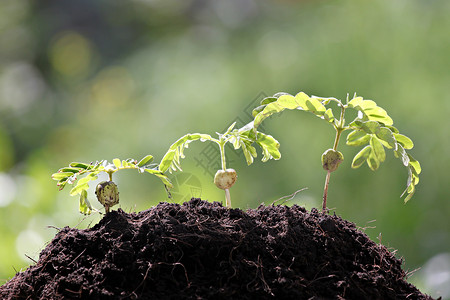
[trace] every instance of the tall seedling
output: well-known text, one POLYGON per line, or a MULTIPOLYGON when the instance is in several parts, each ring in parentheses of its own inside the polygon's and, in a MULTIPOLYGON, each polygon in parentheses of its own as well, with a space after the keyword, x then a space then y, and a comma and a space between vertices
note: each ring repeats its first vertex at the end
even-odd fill
POLYGON ((322 156, 322 167, 327 171, 323 195, 322 211, 327 213, 327 201, 328 189, 331 173, 337 169, 339 165, 344 159, 342 153, 337 150, 342 133, 349 130, 346 141, 347 145, 356 146, 365 146, 353 157, 352 168, 359 168, 365 161, 371 170, 375 171, 385 159, 385 148, 392 149, 395 155, 408 170, 407 186, 401 197, 405 196, 404 203, 410 200, 415 191, 415 187, 418 183, 421 170, 420 163, 405 151, 413 148, 413 142, 407 136, 400 134, 397 128, 393 127, 393 121, 386 111, 371 100, 366 100, 355 95, 350 101, 348 95, 345 103, 335 98, 309 97, 306 93, 301 92, 294 96, 286 93, 278 93, 273 96, 264 99, 259 107, 255 108, 253 112, 254 120, 254 131, 267 118, 286 109, 310 112, 330 124, 336 131, 333 147, 325 151, 322 156), (357 116, 351 123, 346 123, 345 116, 348 109, 357 110, 357 116), (332 108, 328 107, 332 103, 336 103, 340 111, 338 117, 334 116, 332 108))

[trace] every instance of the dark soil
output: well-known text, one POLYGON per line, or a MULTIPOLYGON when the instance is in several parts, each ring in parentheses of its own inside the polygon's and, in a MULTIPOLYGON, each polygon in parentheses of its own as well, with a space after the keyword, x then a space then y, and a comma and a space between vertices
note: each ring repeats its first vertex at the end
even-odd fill
POLYGON ((82 230, 67 227, 61 230, 41 253, 37 264, 18 274, 0 288, 1 299, 171 299, 431 299, 405 281, 405 273, 401 267, 402 261, 398 259, 383 246, 373 242, 353 224, 336 216, 323 215, 315 210, 309 212, 298 206, 263 206, 245 211, 225 208, 220 204, 193 199, 183 205, 163 203, 149 210, 130 215, 121 210, 109 212, 94 228, 82 230))

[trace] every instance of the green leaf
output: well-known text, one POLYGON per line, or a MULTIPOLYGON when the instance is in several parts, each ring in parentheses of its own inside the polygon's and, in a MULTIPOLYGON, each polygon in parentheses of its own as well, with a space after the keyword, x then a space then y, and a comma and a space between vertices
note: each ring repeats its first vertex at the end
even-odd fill
POLYGON ((59 172, 52 174, 51 178, 54 180, 59 181, 63 179, 67 178, 74 175, 74 173, 72 172, 59 172))
POLYGON ((377 134, 379 131, 381 127, 381 126, 377 121, 373 121, 369 120, 368 121, 362 122, 361 125, 361 129, 365 131, 366 133, 371 134, 377 134))
POLYGON ((90 168, 93 165, 77 162, 73 162, 68 166, 73 167, 80 168, 85 169, 85 170, 90 168))
POLYGON ((415 173, 417 175, 421 173, 421 167, 419 162, 411 156, 412 155, 407 154, 409 159, 409 164, 412 168, 415 173))
POLYGON ((84 171, 84 169, 82 168, 68 167, 64 167, 66 168, 61 168, 61 169, 57 171, 60 172, 64 172, 79 173, 80 171, 84 171))
POLYGON ((295 95, 295 101, 298 105, 300 107, 303 109, 307 108, 306 107, 306 101, 311 98, 306 94, 304 92, 300 92, 295 95))
POLYGON ((325 112, 323 118, 327 121, 331 123, 333 123, 335 119, 335 118, 333 114, 333 112, 331 108, 328 108, 325 112))
POLYGON ((91 173, 89 174, 85 177, 79 180, 76 186, 70 191, 70 195, 73 196, 79 194, 84 190, 87 190, 89 187, 89 182, 98 178, 98 172, 94 173, 91 173))
POLYGON ((284 95, 280 97, 279 97, 277 101, 278 104, 284 109, 289 109, 291 110, 296 109, 300 106, 301 107, 300 103, 297 102, 295 97, 294 97, 291 95, 284 95))
POLYGON ((303 108, 307 111, 309 111, 313 113, 318 116, 323 116, 326 110, 325 106, 318 100, 315 98, 308 98, 310 99, 306 100, 306 108, 303 108))
POLYGON ((360 146, 364 145, 368 143, 370 139, 370 135, 365 132, 361 130, 353 130, 347 137, 347 139, 346 144, 352 146, 360 146))
POLYGON ((87 192, 86 190, 82 190, 80 197, 79 209, 82 214, 87 215, 91 214, 91 212, 93 209, 90 203, 87 198, 87 192))
POLYGON ((348 105, 350 108, 355 108, 361 105, 363 101, 363 98, 361 97, 357 97, 353 98, 350 102, 349 100, 348 105))
POLYGON ((373 150, 373 152, 375 156, 380 163, 385 161, 386 155, 384 148, 382 144, 378 138, 376 136, 372 135, 370 140, 370 144, 373 150))
POLYGON ((281 154, 279 150, 280 144, 277 140, 270 135, 265 134, 261 132, 257 132, 257 138, 256 143, 262 148, 263 152, 263 156, 262 161, 265 162, 269 160, 270 159, 278 160, 281 158, 281 154))
POLYGON ((139 167, 143 167, 148 164, 152 162, 153 161, 153 157, 152 155, 148 155, 146 156, 139 161, 137 165, 139 167))
POLYGON ((258 114, 264 110, 265 106, 266 105, 261 105, 257 107, 252 110, 252 116, 254 117, 258 114))
POLYGON ((380 139, 384 146, 391 149, 396 147, 396 142, 394 136, 392 132, 389 128, 385 127, 381 127, 377 133, 376 132, 376 136, 380 139))
POLYGON ((408 150, 413 148, 414 145, 411 139, 404 135, 398 133, 394 133, 394 136, 398 143, 399 143, 404 147, 402 148, 408 149, 408 150))
POLYGON ((367 121, 362 123, 361 127, 366 133, 371 134, 376 134, 379 132, 380 128, 381 127, 379 123, 375 121, 367 121))
POLYGON ((376 171, 378 168, 380 164, 380 162, 374 151, 371 151, 367 160, 367 163, 370 169, 374 171, 376 171))
POLYGON ((272 96, 273 97, 268 97, 264 98, 261 102, 261 105, 266 105, 273 102, 277 101, 278 97, 272 96))
POLYGON ((114 160, 113 158, 113 163, 115 166, 115 167, 119 169, 119 167, 120 169, 122 165, 120 159, 116 158, 114 160))
POLYGON ((356 154, 352 162, 351 168, 359 168, 368 158, 372 150, 370 145, 365 146, 360 152, 356 154))
MULTIPOLYGON (((246 159, 247 165, 249 165, 253 163, 253 157, 251 150, 248 149, 246 144, 241 138, 240 141, 240 147, 241 147, 243 152, 246 159)), ((249 146, 253 148, 255 147, 249 146)))
POLYGON ((370 109, 377 107, 377 104, 372 100, 363 100, 359 105, 360 108, 365 111, 365 110, 370 109))
POLYGON ((374 107, 370 107, 364 110, 364 113, 368 116, 369 120, 371 120, 381 122, 386 125, 391 125, 393 124, 393 120, 389 117, 387 113, 383 108, 376 106, 374 107))

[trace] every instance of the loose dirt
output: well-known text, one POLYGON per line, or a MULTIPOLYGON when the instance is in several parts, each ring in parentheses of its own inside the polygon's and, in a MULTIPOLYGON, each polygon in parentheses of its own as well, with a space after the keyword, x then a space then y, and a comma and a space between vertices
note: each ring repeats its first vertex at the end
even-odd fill
POLYGON ((225 208, 220 204, 193 199, 185 204, 162 203, 151 209, 137 213, 127 214, 120 209, 109 213, 94 227, 82 230, 66 227, 60 231, 41 253, 38 262, 0 287, 0 299, 222 299, 431 299, 405 281, 405 272, 401 269, 402 262, 383 246, 372 241, 353 224, 337 216, 325 215, 313 209, 310 213, 300 206, 263 206, 245 211, 225 208))

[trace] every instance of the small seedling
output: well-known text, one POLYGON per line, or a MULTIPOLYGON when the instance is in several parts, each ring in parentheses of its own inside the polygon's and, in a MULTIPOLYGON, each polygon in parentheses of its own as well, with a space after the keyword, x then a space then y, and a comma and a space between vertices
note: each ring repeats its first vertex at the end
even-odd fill
POLYGON ((413 148, 413 143, 410 138, 401 134, 393 125, 393 121, 384 109, 378 106, 374 101, 355 96, 350 101, 348 95, 345 103, 335 98, 309 97, 306 93, 301 92, 294 96, 286 93, 279 93, 264 99, 259 107, 255 108, 253 112, 254 120, 254 131, 267 118, 286 109, 310 112, 332 125, 336 132, 333 148, 326 150, 322 156, 322 166, 327 172, 324 189, 322 211, 327 212, 326 206, 327 202, 328 187, 331 173, 337 169, 339 165, 344 159, 342 153, 337 150, 341 134, 347 130, 352 130, 347 136, 347 145, 356 146, 366 146, 354 156, 352 163, 352 168, 359 168, 365 161, 370 169, 375 171, 384 160, 386 156, 384 148, 392 149, 396 157, 401 159, 402 163, 408 170, 407 186, 401 197, 407 194, 404 200, 405 203, 410 200, 415 191, 415 187, 418 183, 421 170, 420 163, 405 151, 413 148), (351 123, 346 123, 345 114, 348 109, 352 109, 357 112, 357 116, 351 123), (332 108, 326 107, 331 103, 336 103, 340 111, 338 119, 334 116, 332 108))
POLYGON ((111 164, 104 160, 89 164, 77 162, 70 163, 68 167, 62 168, 52 175, 52 179, 58 181, 57 185, 62 190, 68 184, 72 184, 79 179, 76 185, 70 191, 70 196, 80 195, 80 204, 79 208, 81 213, 86 214, 90 214, 93 209, 87 197, 87 191, 89 187, 89 182, 98 179, 98 174, 102 172, 108 173, 109 181, 104 181, 99 183, 96 188, 96 195, 99 202, 105 207, 105 211, 108 213, 111 207, 119 203, 119 194, 117 185, 112 180, 112 175, 119 170, 131 169, 135 169, 142 173, 146 172, 154 175, 160 178, 164 184, 167 192, 172 185, 168 177, 159 170, 157 164, 151 164, 154 156, 148 155, 139 161, 132 159, 122 160, 115 158, 111 164), (85 174, 85 177, 78 179, 85 174))
POLYGON ((226 201, 226 206, 231 208, 231 199, 229 189, 235 184, 237 177, 235 169, 227 168, 225 152, 225 145, 230 142, 235 149, 242 149, 248 165, 253 164, 253 158, 257 157, 256 148, 251 144, 255 143, 261 147, 263 152, 263 156, 262 161, 265 162, 272 158, 276 160, 280 159, 281 155, 279 151, 279 143, 272 136, 253 130, 253 121, 240 129, 234 129, 236 121, 223 134, 217 133, 218 139, 214 138, 207 134, 194 133, 185 135, 172 144, 160 163, 159 168, 161 172, 181 170, 180 159, 185 157, 184 152, 191 142, 198 140, 203 142, 210 141, 218 145, 220 153, 222 169, 218 170, 214 178, 214 182, 217 187, 225 191, 226 201))

